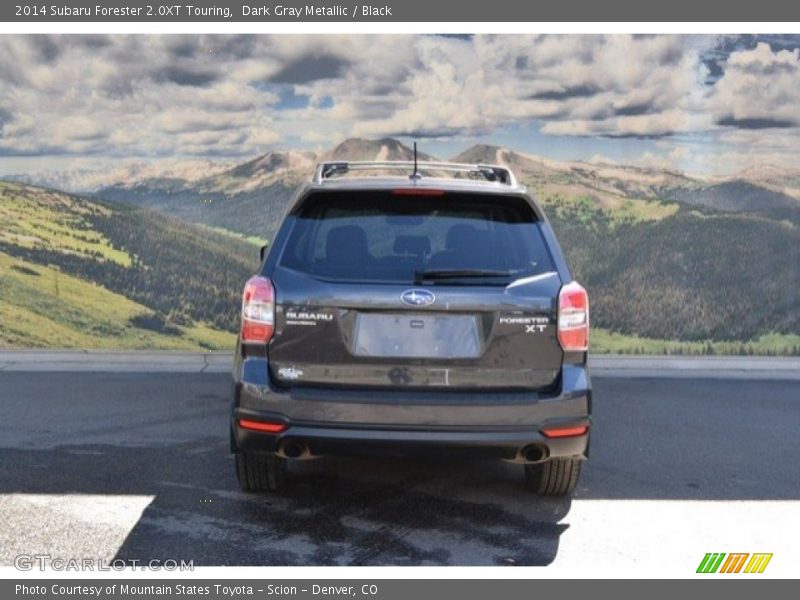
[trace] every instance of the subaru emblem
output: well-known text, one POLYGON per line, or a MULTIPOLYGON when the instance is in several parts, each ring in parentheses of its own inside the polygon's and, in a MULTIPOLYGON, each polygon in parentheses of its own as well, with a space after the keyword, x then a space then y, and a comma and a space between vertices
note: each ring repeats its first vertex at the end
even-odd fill
POLYGON ((401 300, 404 304, 414 306, 427 306, 435 302, 435 296, 432 292, 422 289, 409 289, 401 294, 401 300))

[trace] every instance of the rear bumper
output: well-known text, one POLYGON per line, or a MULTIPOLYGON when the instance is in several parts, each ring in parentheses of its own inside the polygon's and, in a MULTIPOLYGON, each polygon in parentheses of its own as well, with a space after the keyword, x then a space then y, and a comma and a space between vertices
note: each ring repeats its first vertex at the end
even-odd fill
POLYGON ((588 373, 585 367, 570 365, 563 368, 560 390, 549 395, 530 392, 484 393, 419 392, 411 390, 374 391, 295 388, 287 390, 274 388, 269 381, 267 359, 250 358, 236 364, 234 375, 234 394, 231 417, 232 449, 261 452, 277 452, 292 441, 307 448, 311 455, 341 454, 414 455, 452 457, 519 459, 522 449, 533 446, 549 457, 586 457, 589 434, 563 438, 549 438, 540 433, 548 427, 590 426, 591 392, 588 373), (283 423, 287 428, 279 433, 265 433, 239 427, 239 419, 283 423))
POLYGON ((286 430, 278 434, 272 434, 253 431, 234 425, 236 444, 237 449, 258 452, 280 452, 294 458, 288 448, 295 447, 301 449, 303 458, 328 455, 420 456, 438 458, 504 459, 526 462, 525 450, 533 447, 541 459, 557 457, 585 458, 587 454, 589 434, 566 438, 547 438, 537 431, 522 430, 518 431, 439 430, 427 431, 411 429, 391 429, 323 427, 305 424, 290 424, 286 430))

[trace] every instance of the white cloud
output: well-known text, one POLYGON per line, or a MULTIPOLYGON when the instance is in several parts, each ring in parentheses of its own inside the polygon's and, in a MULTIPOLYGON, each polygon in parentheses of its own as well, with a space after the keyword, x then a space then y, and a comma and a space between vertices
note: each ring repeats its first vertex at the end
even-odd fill
POLYGON ((785 128, 800 125, 800 104, 797 99, 800 82, 800 49, 773 51, 767 43, 759 43, 754 49, 733 52, 726 61, 724 74, 715 86, 712 107, 718 122, 747 129, 785 128))
MULTIPOLYGON (((722 76, 710 85, 702 53, 713 44, 712 38, 675 36, 583 35, 557 36, 476 36, 468 39, 436 36, 366 36, 320 35, 166 36, 0 36, 0 154, 94 155, 107 157, 248 156, 298 140, 310 147, 328 147, 345 136, 484 137, 534 121, 544 134, 572 138, 648 138, 703 133, 717 136, 722 152, 744 155, 753 144, 763 144, 763 126, 784 137, 780 148, 767 148, 769 153, 793 152, 797 147, 796 129, 774 127, 800 122, 800 107, 795 98, 800 82, 800 51, 773 51, 765 44, 731 53, 722 63, 722 76)), ((646 160, 684 160, 678 156, 654 154, 646 160)))

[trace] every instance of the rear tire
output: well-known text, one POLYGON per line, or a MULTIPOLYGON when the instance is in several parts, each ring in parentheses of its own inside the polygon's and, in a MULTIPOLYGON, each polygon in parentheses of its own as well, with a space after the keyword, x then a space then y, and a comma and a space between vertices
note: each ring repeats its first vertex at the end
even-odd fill
POLYGON ((525 465, 526 485, 531 491, 544 496, 564 496, 572 493, 578 482, 582 461, 568 458, 552 458, 542 463, 525 465))
POLYGON ((235 454, 236 471, 240 487, 244 492, 255 492, 274 491, 278 489, 284 484, 286 476, 287 460, 272 454, 260 454, 240 451, 235 454))

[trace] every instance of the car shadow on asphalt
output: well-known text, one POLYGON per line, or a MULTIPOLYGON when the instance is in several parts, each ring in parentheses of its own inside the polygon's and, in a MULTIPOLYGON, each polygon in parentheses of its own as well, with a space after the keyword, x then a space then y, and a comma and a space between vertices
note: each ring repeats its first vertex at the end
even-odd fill
POLYGON ((158 448, 87 445, 34 450, 0 448, 0 493, 56 494, 151 495, 153 499, 116 553, 117 560, 184 560, 199 565, 545 565, 554 561, 571 501, 564 499, 540 499, 525 489, 522 467, 495 461, 445 462, 430 460, 327 458, 291 464, 286 487, 276 493, 254 494, 239 492, 226 440, 210 439, 158 448))

